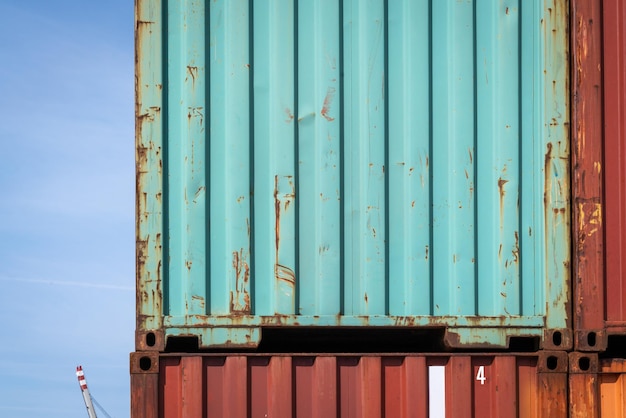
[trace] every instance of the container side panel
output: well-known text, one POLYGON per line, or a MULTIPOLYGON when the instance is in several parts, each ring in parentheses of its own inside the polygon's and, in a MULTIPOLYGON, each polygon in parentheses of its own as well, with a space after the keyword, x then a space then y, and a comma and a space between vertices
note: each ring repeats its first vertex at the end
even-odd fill
POLYGON ((167 142, 168 158, 167 162, 168 218, 168 310, 171 316, 206 315, 206 207, 207 187, 205 171, 206 120, 205 82, 206 78, 205 51, 204 1, 168 1, 167 18, 167 67, 168 99, 167 142))
POLYGON ((210 23, 210 71, 210 145, 209 149, 211 186, 210 195, 210 281, 211 313, 238 315, 251 312, 250 278, 251 258, 250 237, 251 215, 250 154, 251 119, 250 104, 250 77, 251 65, 248 0, 219 0, 210 3, 209 19, 210 23))
POLYGON ((160 360, 159 369, 160 378, 159 399, 159 418, 182 418, 183 399, 182 397, 183 393, 182 366, 182 359, 173 357, 171 358, 164 358, 160 360))
POLYGON ((161 1, 152 1, 142 0, 136 2, 136 46, 136 93, 136 190, 136 257, 137 285, 136 289, 137 307, 137 330, 153 330, 162 327, 163 309, 163 232, 162 223, 164 218, 163 191, 163 137, 162 130, 164 110, 163 95, 164 84, 162 63, 163 57, 163 43, 162 6, 161 1))
POLYGON ((294 75, 295 60, 294 55, 294 4, 277 1, 254 2, 253 17, 254 45, 254 216, 255 262, 254 266, 255 286, 255 313, 260 315, 295 314, 296 294, 296 185, 295 166, 294 75))
POLYGON ((521 186, 520 203, 520 249, 522 278, 521 297, 521 312, 526 315, 545 314, 545 245, 545 228, 541 200, 536 197, 541 196, 544 188, 543 165, 544 158, 543 133, 543 78, 544 64, 541 56, 543 38, 541 37, 542 1, 524 1, 519 3, 519 11, 521 22, 520 35, 520 60, 522 69, 520 76, 520 139, 522 146, 520 152, 520 182, 521 186))
POLYGON ((496 4, 489 1, 476 1, 476 130, 477 134, 476 167, 477 222, 478 282, 478 314, 488 316, 521 314, 520 305, 520 246, 519 242, 520 224, 520 182, 522 178, 520 171, 520 121, 519 96, 520 57, 519 48, 520 14, 518 1, 504 1, 496 4))
POLYGON ((249 416, 253 418, 274 417, 288 417, 292 415, 292 359, 289 357, 280 357, 258 357, 250 358, 248 365, 250 392, 249 416))
POLYGON ((295 379, 295 416, 303 418, 337 418, 338 404, 337 391, 337 359, 334 357, 303 357, 303 358, 293 358, 293 364, 295 379))
POLYGON ((159 418, 160 407, 159 406, 159 373, 135 373, 131 372, 130 381, 130 404, 131 408, 130 413, 130 418, 159 418))
POLYGON ((196 356, 182 358, 182 391, 181 395, 184 402, 182 406, 182 417, 205 417, 206 413, 203 389, 203 385, 198 383, 204 381, 204 365, 202 357, 196 356))
POLYGON ((297 35, 298 67, 297 105, 298 143, 299 275, 299 313, 303 315, 338 315, 341 311, 341 215, 341 116, 341 91, 342 87, 340 71, 341 58, 340 31, 340 4, 338 0, 328 1, 323 3, 299 0, 298 5, 298 31, 297 35))
POLYGON ((472 363, 472 372, 474 400, 474 415, 478 417, 491 417, 495 418, 502 417, 512 417, 516 415, 517 408, 517 395, 516 390, 518 382, 516 378, 517 366, 515 357, 474 357, 472 363))
POLYGON ((543 35, 545 39, 544 60, 546 69, 543 90, 545 116, 544 133, 545 146, 543 147, 544 159, 544 205, 546 238, 546 275, 543 281, 547 285, 546 314, 546 327, 551 328, 566 328, 570 325, 568 311, 569 303, 570 251, 570 212, 569 129, 569 104, 566 93, 569 87, 568 80, 568 55, 567 18, 569 10, 567 2, 560 0, 547 1, 543 13, 543 35))
POLYGON ((211 418, 231 417, 234 418, 248 418, 248 380, 247 367, 248 359, 244 356, 227 356, 225 357, 213 357, 205 358, 204 362, 205 366, 205 381, 206 417, 211 418))
POLYGON ((518 386, 517 390, 518 410, 518 418, 528 418, 541 417, 540 412, 538 409, 538 401, 537 396, 538 390, 537 367, 537 363, 536 359, 528 358, 521 358, 517 360, 517 376, 518 386))
POLYGON ((416 1, 407 0, 400 2, 390 2, 388 6, 388 107, 388 175, 389 193, 388 200, 389 220, 389 314, 394 315, 432 315, 431 296, 431 247, 430 231, 431 211, 430 198, 431 188, 430 161, 431 157, 430 146, 430 2, 422 0, 416 1))
POLYGON ((383 0, 348 0, 343 3, 343 33, 344 115, 343 147, 344 209, 345 222, 344 229, 344 310, 346 315, 386 315, 386 201, 385 178, 386 143, 385 132, 385 9, 383 0))
POLYGON ((537 416, 553 418, 564 418, 568 417, 568 381, 566 373, 539 373, 538 376, 539 385, 538 394, 539 403, 537 416))
POLYGON ((381 396, 382 392, 381 383, 381 357, 354 357, 352 358, 343 358, 338 362, 339 374, 339 389, 340 409, 339 416, 343 418, 371 418, 380 417, 382 413, 381 396))
MULTIPOLYGON (((574 307, 574 327, 576 331, 576 350, 590 349, 597 350, 603 347, 588 347, 585 336, 586 330, 597 330, 603 328, 605 315, 604 258, 602 198, 604 168, 602 162, 603 111, 602 106, 602 49, 614 44, 616 35, 609 27, 619 11, 610 9, 617 2, 573 1, 571 22, 572 32, 572 116, 573 120, 572 139, 573 150, 572 161, 572 193, 575 199, 573 210, 573 235, 575 240, 574 307), (602 25, 602 8, 608 13, 602 25), (606 37, 602 39, 602 26, 606 37)), ((612 198, 621 194, 621 177, 609 177, 612 165, 607 162, 621 154, 617 145, 605 156, 607 181, 607 206, 612 198)), ((620 245, 609 236, 619 237, 620 225, 616 224, 607 230, 607 261, 608 281, 619 274, 610 271, 612 264, 609 254, 620 245)), ((613 111, 609 96, 620 91, 619 85, 609 81, 610 87, 605 95, 607 116, 613 111)), ((616 121, 606 126, 606 141, 610 138, 612 128, 620 126, 620 122, 616 121)), ((613 63, 604 69, 607 80, 611 79, 610 73, 614 71, 613 63)), ((609 297, 622 297, 621 288, 614 288, 609 297)), ((607 305, 607 315, 612 309, 607 305)), ((606 56, 604 61, 613 59, 606 56)))
POLYGON ((427 370, 426 359, 422 357, 389 357, 382 360, 383 401, 384 413, 384 417, 411 418, 428 418, 428 393, 427 370))
POLYGON ((567 4, 564 0, 438 1, 331 0, 325 1, 175 0, 162 4, 156 0, 137 1, 137 329, 144 350, 152 331, 159 331, 157 349, 169 338, 197 335, 201 348, 258 345, 262 327, 338 326, 343 327, 422 326, 449 327, 445 342, 452 346, 506 346, 509 336, 536 336, 569 326, 569 189, 567 4))
MULTIPOLYGON (((607 227, 606 231, 606 316, 608 321, 626 321, 626 251, 626 194, 624 183, 626 176, 626 108, 625 103, 626 85, 626 8, 624 2, 617 0, 603 1, 604 33, 603 41, 604 51, 604 103, 605 119, 604 123, 605 135, 605 190, 607 227)), ((587 142, 596 142, 590 137, 587 142)))
MULTIPOLYGON (((453 355, 449 356, 399 355, 324 355, 320 356, 262 355, 187 355, 180 357, 167 355, 161 357, 159 373, 152 373, 159 381, 159 417, 272 417, 331 418, 392 417, 396 418, 493 417, 565 417, 567 412, 567 377, 565 373, 543 373, 538 371, 536 357, 503 355, 453 355)), ((603 372, 606 396, 615 396, 609 391, 623 390, 623 380, 618 388, 612 378, 624 374, 623 365, 606 363, 603 372)), ((607 397, 606 410, 612 407, 607 397)))
POLYGON ((446 418, 472 418, 473 400, 475 394, 473 390, 472 361, 471 357, 467 356, 450 357, 446 369, 446 374, 445 378, 446 386, 446 418))
POLYGON ((437 46, 432 48, 432 170, 432 194, 433 276, 433 294, 434 314, 476 315, 475 263, 476 259, 475 239, 475 195, 474 191, 475 177, 475 113, 474 2, 438 2, 432 2, 432 39, 437 41, 437 46))
POLYGON ((601 418, 600 411, 599 383, 597 373, 578 373, 569 375, 569 418, 601 418))
POLYGON ((603 360, 601 368, 602 373, 599 377, 599 391, 601 412, 600 416, 608 416, 616 418, 622 418, 626 417, 626 362, 622 359, 611 359, 607 360, 603 360))

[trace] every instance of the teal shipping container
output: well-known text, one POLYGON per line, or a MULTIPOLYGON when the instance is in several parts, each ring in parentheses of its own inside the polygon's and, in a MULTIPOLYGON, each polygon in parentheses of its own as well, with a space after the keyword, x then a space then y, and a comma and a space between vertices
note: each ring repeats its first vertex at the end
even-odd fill
POLYGON ((443 340, 450 347, 507 347, 512 337, 532 337, 544 348, 570 348, 570 246, 568 1, 553 0, 136 0, 137 314, 137 350, 160 350, 179 337, 196 337, 199 347, 257 347, 264 329, 395 328, 445 329, 443 340))

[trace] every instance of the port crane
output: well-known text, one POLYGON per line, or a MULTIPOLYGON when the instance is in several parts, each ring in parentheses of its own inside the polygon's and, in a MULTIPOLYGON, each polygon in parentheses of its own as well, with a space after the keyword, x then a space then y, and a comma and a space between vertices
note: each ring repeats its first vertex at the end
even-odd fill
POLYGON ((76 369, 76 373, 87 410, 89 418, 97 418, 96 412, 94 406, 95 403, 107 418, 112 418, 96 400, 90 393, 87 384, 82 366, 78 365, 76 369))

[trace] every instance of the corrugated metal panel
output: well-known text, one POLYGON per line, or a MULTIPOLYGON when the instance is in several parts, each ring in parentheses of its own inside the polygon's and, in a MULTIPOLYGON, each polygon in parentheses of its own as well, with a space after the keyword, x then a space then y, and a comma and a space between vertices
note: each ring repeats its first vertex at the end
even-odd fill
POLYGON ((622 359, 602 359, 600 365, 600 369, 601 373, 599 386, 600 390, 600 404, 602 416, 617 418, 626 418, 626 360, 622 359))
POLYGON ((574 2, 574 22, 575 32, 573 49, 576 66, 574 73, 574 99, 573 112, 576 131, 574 138, 573 191, 576 202, 574 213, 574 232, 577 238, 575 264, 575 308, 576 350, 593 351, 606 349, 608 334, 626 334, 626 270, 623 264, 626 254, 626 238, 624 224, 626 217, 626 199, 624 178, 626 178, 625 149, 626 115, 624 101, 626 94, 626 7, 621 0, 586 1, 578 0, 574 2))
POLYGON ((601 350, 606 348, 607 341, 603 332, 604 324, 604 279, 603 212, 602 205, 603 187, 602 168, 603 149, 602 138, 603 134, 602 91, 603 82, 602 65, 602 0, 573 0, 571 17, 572 37, 572 91, 573 153, 572 158, 573 178, 572 191, 575 202, 573 209, 574 222, 573 231, 576 241, 574 263, 574 311, 575 345, 577 350, 601 350))
POLYGON ((626 89, 626 38, 626 4, 617 0, 603 2, 604 22, 604 64, 605 100, 604 104, 605 116, 605 178, 606 218, 606 315, 607 325, 622 327, 626 332, 626 270, 623 265, 623 258, 626 253, 626 236, 624 224, 626 217, 626 198, 624 176, 626 170, 625 153, 626 113, 625 99, 626 89))
POLYGON ((201 346, 255 346, 262 326, 447 326, 450 345, 507 346, 509 336, 542 336, 545 330, 562 332, 560 349, 568 346, 569 212, 567 2, 558 0, 456 1, 213 1, 137 0, 138 349, 163 348, 159 337, 151 348, 144 335, 197 335, 201 346))
POLYGON ((471 417, 548 417, 567 417, 567 354, 563 352, 544 352, 538 355, 495 355, 491 354, 430 356, 409 354, 383 355, 218 355, 158 356, 136 352, 131 357, 132 383, 132 395, 140 399, 147 391, 141 386, 146 378, 158 383, 158 394, 151 399, 150 414, 145 412, 145 396, 141 402, 133 403, 132 418, 168 417, 281 417, 322 418, 409 417, 452 417, 456 418, 471 417), (149 357, 150 365, 139 365, 149 357))
POLYGON ((602 417, 621 418, 626 417, 626 360, 613 358, 602 359, 598 360, 597 353, 570 353, 570 374, 569 380, 570 402, 570 418, 598 418, 602 417))
POLYGON ((595 353, 588 353, 572 352, 569 355, 570 366, 569 364, 569 418, 598 418, 602 416, 608 417, 613 415, 600 415, 599 400, 598 355, 595 353))

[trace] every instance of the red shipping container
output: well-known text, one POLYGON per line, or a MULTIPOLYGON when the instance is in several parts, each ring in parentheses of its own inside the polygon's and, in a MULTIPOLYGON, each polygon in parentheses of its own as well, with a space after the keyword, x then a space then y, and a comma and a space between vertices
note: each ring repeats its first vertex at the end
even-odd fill
POLYGON ((301 355, 281 354, 158 354, 151 352, 131 353, 131 418, 222 417, 322 418, 407 417, 468 417, 546 417, 555 418, 567 416, 567 377, 568 359, 566 352, 541 352, 537 354, 464 354, 442 355, 404 354, 305 354, 301 355))
POLYGON ((573 182, 573 232, 575 240, 574 275, 574 309, 575 349, 581 351, 604 351, 610 334, 626 335, 626 266, 623 262, 626 258, 626 26, 626 4, 620 0, 573 0, 571 17, 572 39, 572 62, 573 182))

